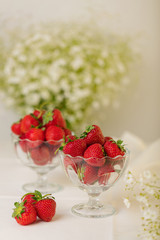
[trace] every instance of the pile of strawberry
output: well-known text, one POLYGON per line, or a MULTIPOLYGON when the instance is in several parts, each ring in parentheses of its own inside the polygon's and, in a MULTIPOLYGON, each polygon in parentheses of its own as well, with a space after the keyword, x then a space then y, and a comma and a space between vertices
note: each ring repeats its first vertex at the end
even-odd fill
POLYGON ((29 152, 31 157, 35 164, 40 165, 44 165, 51 162, 53 157, 55 156, 55 152, 59 147, 64 137, 71 134, 71 132, 66 126, 66 122, 62 115, 61 111, 58 109, 48 110, 50 111, 42 110, 34 110, 34 112, 25 116, 17 122, 12 124, 11 129, 14 134, 18 135, 19 139, 19 144, 21 148, 24 152, 29 152))
POLYGON ((36 222, 38 216, 41 220, 48 222, 50 222, 54 216, 56 212, 56 203, 54 197, 51 196, 51 194, 47 194, 43 196, 42 195, 39 191, 35 190, 35 192, 33 193, 28 193, 24 195, 21 199, 21 202, 16 202, 14 203, 15 207, 13 212, 12 217, 16 219, 17 223, 18 223, 21 225, 28 225, 33 223, 36 222))
POLYGON ((108 181, 111 173, 115 171, 114 164, 119 162, 119 163, 122 168, 122 161, 124 160, 126 151, 123 144, 122 140, 115 141, 112 137, 104 137, 104 136, 99 126, 95 125, 90 126, 86 129, 79 138, 75 136, 67 136, 66 141, 60 148, 64 154, 64 164, 66 171, 70 165, 75 172, 76 172, 80 180, 85 184, 92 184, 98 181, 99 183, 105 185, 108 181), (121 165, 120 163, 121 160, 121 165))

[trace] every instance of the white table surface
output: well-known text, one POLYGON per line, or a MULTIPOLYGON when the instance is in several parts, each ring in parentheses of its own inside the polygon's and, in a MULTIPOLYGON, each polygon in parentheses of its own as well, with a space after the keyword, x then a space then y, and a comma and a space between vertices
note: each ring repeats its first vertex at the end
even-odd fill
POLYGON ((57 206, 56 214, 52 220, 53 221, 47 223, 42 221, 38 221, 34 224, 26 226, 21 226, 11 217, 15 201, 19 201, 24 192, 21 187, 24 183, 36 180, 36 173, 32 170, 22 165, 17 159, 13 148, 11 142, 7 142, 0 145, 0 239, 5 240, 15 239, 18 240, 38 239, 39 240, 44 239, 73 240, 71 239, 80 240, 95 240, 99 239, 104 240, 136 240, 138 231, 140 227, 140 217, 136 207, 132 207, 129 211, 124 206, 122 197, 116 193, 120 191, 120 181, 113 188, 105 192, 100 196, 100 200, 104 203, 111 203, 119 211, 116 215, 100 219, 92 219, 75 216, 71 213, 71 207, 75 204, 87 201, 87 197, 86 193, 73 186, 69 179, 65 175, 60 165, 57 169, 51 171, 48 175, 49 181, 56 182, 62 185, 63 189, 57 193, 53 194, 56 200, 57 206))

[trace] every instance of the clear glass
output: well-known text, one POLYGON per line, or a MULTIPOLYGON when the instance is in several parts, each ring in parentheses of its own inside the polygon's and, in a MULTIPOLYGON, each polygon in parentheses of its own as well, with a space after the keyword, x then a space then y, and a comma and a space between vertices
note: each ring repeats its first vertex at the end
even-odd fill
MULTIPOLYGON (((61 158, 61 162, 64 170, 66 174, 74 184, 87 193, 89 198, 87 203, 81 203, 73 206, 71 210, 73 214, 84 217, 101 218, 105 217, 110 216, 116 213, 116 209, 112 206, 108 204, 104 205, 100 202, 99 198, 101 193, 107 190, 115 184, 120 178, 124 172, 126 168, 129 158, 129 150, 127 149, 124 156, 118 156, 114 158, 107 157, 107 156, 100 160, 100 161, 105 163, 100 167, 91 166, 88 162, 93 163, 93 158, 87 159, 87 160, 82 157, 73 157, 69 155, 65 154, 60 150, 61 158)), ((96 161, 99 161, 97 158, 96 161)))
POLYGON ((47 192, 53 193, 58 191, 62 188, 59 184, 53 183, 49 183, 48 180, 47 176, 48 172, 52 170, 57 167, 60 163, 60 158, 58 150, 62 142, 62 140, 54 142, 50 141, 51 142, 43 141, 31 141, 26 139, 22 139, 17 136, 13 134, 12 133, 12 138, 17 156, 21 163, 30 168, 34 170, 37 174, 37 181, 29 183, 24 184, 22 187, 24 191, 29 192, 33 192, 36 190, 38 190, 43 193, 49 193, 47 192))

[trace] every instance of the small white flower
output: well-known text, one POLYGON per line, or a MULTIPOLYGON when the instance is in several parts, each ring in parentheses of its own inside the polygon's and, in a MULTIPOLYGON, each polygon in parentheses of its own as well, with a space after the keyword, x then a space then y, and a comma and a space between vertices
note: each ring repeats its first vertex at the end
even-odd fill
POLYGON ((146 197, 147 196, 142 196, 138 195, 137 197, 136 195, 136 200, 141 203, 142 203, 146 206, 148 207, 149 205, 148 201, 146 197))
POLYGON ((129 208, 130 208, 131 203, 130 202, 128 198, 124 198, 123 201, 126 207, 129 208))
POLYGON ((150 208, 148 208, 142 211, 143 212, 143 216, 145 220, 150 219, 153 221, 155 221, 156 220, 158 216, 158 212, 155 211, 150 208))
POLYGON ((13 76, 13 77, 8 78, 8 82, 11 84, 16 84, 20 83, 21 79, 21 78, 17 76, 13 76))
POLYGON ((145 170, 143 173, 144 178, 149 179, 151 179, 152 175, 150 171, 149 170, 145 170))
POLYGON ((134 179, 132 174, 129 170, 124 176, 124 180, 126 183, 127 184, 133 184, 134 183, 134 179))
POLYGON ((117 64, 117 68, 120 73, 124 73, 126 71, 125 67, 123 63, 119 61, 117 64))
POLYGON ((83 62, 82 58, 78 57, 73 60, 75 61, 72 61, 71 65, 74 70, 77 70, 83 66, 83 62))
POLYGON ((26 103, 30 105, 35 105, 39 104, 40 98, 40 94, 36 93, 30 93, 32 94, 28 94, 26 97, 26 103))

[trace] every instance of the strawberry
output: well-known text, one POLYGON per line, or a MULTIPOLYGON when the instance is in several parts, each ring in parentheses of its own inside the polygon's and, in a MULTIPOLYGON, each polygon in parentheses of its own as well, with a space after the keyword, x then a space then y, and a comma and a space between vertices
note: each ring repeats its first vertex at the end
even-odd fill
POLYGON ((105 143, 105 142, 110 140, 114 138, 107 136, 105 138, 104 145, 105 143))
POLYGON ((25 201, 20 202, 22 203, 16 202, 14 204, 15 206, 14 211, 12 215, 12 217, 16 219, 17 223, 18 223, 22 225, 28 225, 36 221, 37 217, 37 214, 35 209, 33 205, 32 204, 25 201))
POLYGON ((106 141, 106 143, 104 145, 104 149, 108 157, 114 158, 120 155, 121 156, 123 156, 125 153, 125 149, 123 144, 122 146, 123 141, 122 140, 118 140, 117 142, 112 139, 108 140, 110 141, 106 141))
POLYGON ((17 123, 13 123, 11 127, 11 131, 15 134, 17 135, 21 135, 21 122, 15 122, 17 123))
POLYGON ((63 129, 66 137, 67 136, 69 135, 69 137, 72 133, 70 129, 66 128, 63 129))
POLYGON ((112 165, 110 164, 112 163, 108 163, 107 161, 107 163, 98 169, 98 177, 99 177, 103 176, 107 174, 115 171, 112 165))
POLYGON ((45 134, 46 140, 49 141, 50 144, 53 145, 58 145, 65 135, 65 134, 62 128, 52 125, 53 126, 49 126, 46 131, 45 134))
POLYGON ((77 165, 73 160, 71 157, 67 156, 65 156, 64 159, 64 166, 67 172, 68 172, 68 168, 72 168, 77 174, 77 165))
POLYGON ((85 150, 84 155, 84 159, 89 165, 99 167, 104 165, 105 161, 105 156, 103 148, 101 144, 97 143, 91 145, 85 150))
POLYGON ((43 115, 45 112, 45 110, 41 110, 35 109, 33 113, 34 117, 35 116, 41 123, 43 119, 43 115))
POLYGON ((49 148, 45 145, 42 145, 36 148, 31 149, 30 154, 31 157, 36 165, 46 165, 46 164, 51 162, 52 160, 49 148))
POLYGON ((85 139, 86 142, 88 146, 93 144, 96 143, 100 143, 102 146, 103 144, 105 140, 105 139, 101 130, 99 126, 95 125, 90 125, 92 126, 88 126, 85 131, 81 134, 80 138, 85 139))
POLYGON ((31 128, 36 127, 39 125, 39 121, 37 120, 35 116, 30 114, 31 115, 28 115, 24 116, 24 117, 21 121, 21 128, 20 128, 22 133, 24 133, 28 132, 31 128))
POLYGON ((42 129, 34 128, 30 129, 25 135, 26 139, 28 140, 27 143, 27 144, 29 148, 33 148, 37 147, 42 144, 42 143, 44 140, 44 133, 42 129))
POLYGON ((34 194, 28 194, 28 193, 24 195, 21 199, 24 203, 25 202, 32 204, 34 207, 34 205, 36 201, 34 198, 34 194))
POLYGON ((70 141, 76 140, 76 136, 72 135, 67 135, 65 138, 65 142, 68 143, 70 141))
POLYGON ((92 166, 87 164, 88 163, 85 163, 81 165, 82 166, 78 168, 77 173, 80 180, 85 184, 93 184, 97 179, 98 178, 97 175, 98 168, 92 166))
POLYGON ((83 156, 84 152, 85 151, 87 146, 86 147, 86 142, 82 139, 74 139, 76 140, 72 140, 67 143, 66 144, 63 148, 63 152, 66 154, 68 154, 72 156, 72 157, 83 156))
POLYGON ((50 197, 48 196, 52 194, 47 194, 43 196, 42 195, 39 191, 35 190, 34 195, 34 199, 36 200, 35 207, 38 217, 42 220, 47 222, 51 221, 55 214, 56 210, 56 203, 54 199, 54 197, 50 196, 50 197))
POLYGON ((22 134, 19 138, 19 144, 20 146, 24 153, 25 151, 25 154, 28 150, 29 149, 28 146, 25 134, 22 134))
POLYGON ((58 109, 53 109, 55 110, 51 111, 50 110, 45 112, 43 116, 43 125, 47 125, 45 126, 48 127, 52 125, 58 126, 62 128, 66 128, 66 123, 64 119, 60 110, 58 109))

